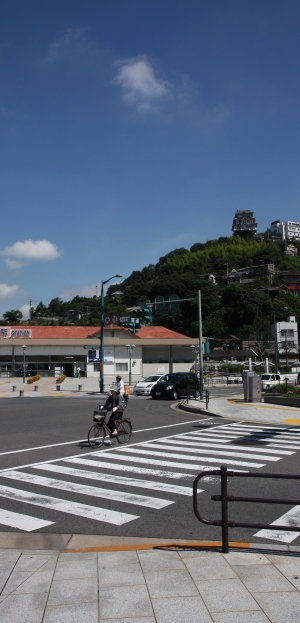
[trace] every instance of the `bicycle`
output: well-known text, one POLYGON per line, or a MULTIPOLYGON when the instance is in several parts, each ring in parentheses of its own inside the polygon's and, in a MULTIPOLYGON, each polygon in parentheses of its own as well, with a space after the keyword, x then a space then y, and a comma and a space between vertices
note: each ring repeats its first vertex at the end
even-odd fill
MULTIPOLYGON (((95 423, 90 429, 88 433, 88 442, 91 448, 100 448, 103 444, 106 437, 107 432, 110 436, 110 432, 111 432, 106 423, 107 410, 99 409, 98 411, 94 411, 93 420, 95 423)), ((129 418, 121 418, 115 422, 115 427, 117 431, 117 435, 114 437, 118 442, 120 444, 124 444, 128 443, 131 437, 132 433, 132 426, 129 418)))

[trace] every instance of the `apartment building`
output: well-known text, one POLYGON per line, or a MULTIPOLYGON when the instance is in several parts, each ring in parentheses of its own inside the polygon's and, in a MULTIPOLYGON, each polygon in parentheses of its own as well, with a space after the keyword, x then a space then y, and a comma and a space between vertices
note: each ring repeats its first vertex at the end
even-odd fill
POLYGON ((296 240, 300 240, 300 222, 287 221, 283 222, 277 220, 272 222, 269 229, 271 236, 280 240, 290 240, 294 239, 296 240))

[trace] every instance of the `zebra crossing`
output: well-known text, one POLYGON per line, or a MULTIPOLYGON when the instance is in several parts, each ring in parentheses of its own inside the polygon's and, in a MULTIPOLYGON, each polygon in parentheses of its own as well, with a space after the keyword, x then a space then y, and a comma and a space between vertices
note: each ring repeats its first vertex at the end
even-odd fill
MULTIPOLYGON (((0 525, 29 532, 45 529, 60 520, 65 514, 106 524, 121 526, 140 519, 146 511, 163 511, 185 497, 192 497, 192 481, 200 471, 218 469, 222 463, 235 471, 251 471, 274 465, 285 458, 294 455, 300 448, 300 427, 277 427, 238 422, 214 426, 124 446, 111 446, 85 454, 0 471, 0 512, 0 525), (47 518, 47 510, 52 511, 47 518)), ((289 533, 292 541, 299 533, 289 533)), ((292 521, 298 511, 292 508, 292 521)), ((192 507, 191 500, 186 502, 192 507)), ((205 490, 199 488, 199 494, 205 490)), ((289 516, 286 521, 289 526, 289 516)))

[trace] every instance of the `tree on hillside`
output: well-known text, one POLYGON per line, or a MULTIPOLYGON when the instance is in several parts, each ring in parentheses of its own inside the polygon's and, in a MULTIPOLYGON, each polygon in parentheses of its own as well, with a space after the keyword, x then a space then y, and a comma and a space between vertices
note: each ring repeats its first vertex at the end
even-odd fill
POLYGON ((266 358, 268 354, 268 349, 270 348, 271 330, 270 322, 262 317, 258 316, 254 319, 253 328, 252 338, 254 341, 254 349, 260 361, 266 358))
POLYGON ((4 313, 3 314, 3 319, 10 324, 14 325, 19 323, 23 317, 23 315, 21 311, 19 310, 11 310, 4 313))

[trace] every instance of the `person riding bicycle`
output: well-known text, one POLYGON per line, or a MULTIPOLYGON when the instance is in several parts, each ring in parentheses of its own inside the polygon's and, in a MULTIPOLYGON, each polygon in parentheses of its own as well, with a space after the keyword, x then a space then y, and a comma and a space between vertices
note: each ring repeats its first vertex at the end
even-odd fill
POLYGON ((115 385, 117 388, 119 392, 122 399, 123 401, 124 393, 124 383, 121 376, 117 376, 115 385))
POLYGON ((112 413, 107 424, 110 431, 110 436, 113 437, 117 436, 118 433, 115 427, 115 422, 122 418, 123 409, 121 396, 120 395, 118 389, 113 387, 109 395, 103 408, 108 410, 108 411, 112 410, 112 413))

